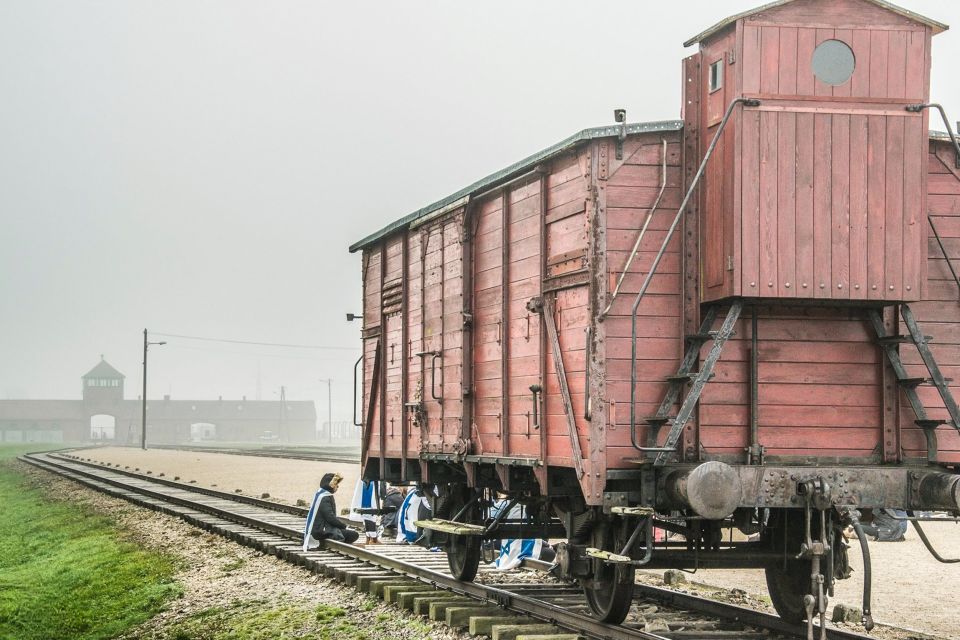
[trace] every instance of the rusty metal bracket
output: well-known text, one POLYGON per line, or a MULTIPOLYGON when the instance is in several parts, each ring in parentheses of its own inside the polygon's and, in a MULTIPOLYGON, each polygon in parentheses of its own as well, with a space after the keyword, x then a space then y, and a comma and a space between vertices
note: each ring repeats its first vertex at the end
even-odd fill
POLYGON ((623 145, 626 138, 626 109, 614 109, 615 122, 621 123, 617 138, 615 152, 615 156, 617 160, 623 160, 623 145))

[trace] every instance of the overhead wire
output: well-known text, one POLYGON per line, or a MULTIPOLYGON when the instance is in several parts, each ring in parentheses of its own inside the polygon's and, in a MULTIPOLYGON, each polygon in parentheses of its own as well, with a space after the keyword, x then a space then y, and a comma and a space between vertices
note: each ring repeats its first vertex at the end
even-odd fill
POLYGON ((320 345, 262 342, 219 338, 215 338, 156 332, 150 332, 153 336, 213 342, 261 346, 266 346, 286 348, 292 348, 320 350, 356 351, 359 347, 347 347, 320 345))
POLYGON ((332 359, 339 361, 340 357, 346 361, 353 358, 353 355, 344 354, 340 354, 329 356, 298 354, 289 353, 289 354, 252 352, 247 352, 225 349, 179 344, 167 344, 164 348, 179 349, 197 351, 208 353, 243 356, 257 358, 272 358, 305 360, 319 362, 329 361, 332 359))

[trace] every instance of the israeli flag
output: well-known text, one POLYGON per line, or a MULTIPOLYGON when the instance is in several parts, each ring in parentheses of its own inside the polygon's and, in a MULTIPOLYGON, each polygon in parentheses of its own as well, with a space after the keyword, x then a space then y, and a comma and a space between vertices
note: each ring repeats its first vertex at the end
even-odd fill
POLYGON ((332 495, 329 491, 321 487, 316 492, 307 516, 304 532, 303 549, 304 552, 314 549, 319 548, 320 542, 311 535, 315 519, 316 518, 320 502, 324 497, 332 495))

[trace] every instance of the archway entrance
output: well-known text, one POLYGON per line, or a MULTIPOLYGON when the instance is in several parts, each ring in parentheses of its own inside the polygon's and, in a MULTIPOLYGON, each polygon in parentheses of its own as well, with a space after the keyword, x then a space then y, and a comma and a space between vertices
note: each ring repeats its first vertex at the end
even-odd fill
POLYGON ((115 437, 115 432, 116 420, 114 416, 103 414, 97 414, 90 417, 90 438, 95 441, 112 441, 115 437))
POLYGON ((213 440, 216 438, 216 425, 211 423, 194 423, 190 425, 190 440, 194 442, 213 440))

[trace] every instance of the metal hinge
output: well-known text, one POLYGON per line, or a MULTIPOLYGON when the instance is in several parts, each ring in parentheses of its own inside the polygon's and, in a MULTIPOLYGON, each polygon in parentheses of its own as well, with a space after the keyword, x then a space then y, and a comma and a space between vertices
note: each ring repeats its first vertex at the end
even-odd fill
POLYGON ((732 255, 728 255, 727 258, 727 265, 726 270, 729 271, 733 271, 733 259, 732 255))

